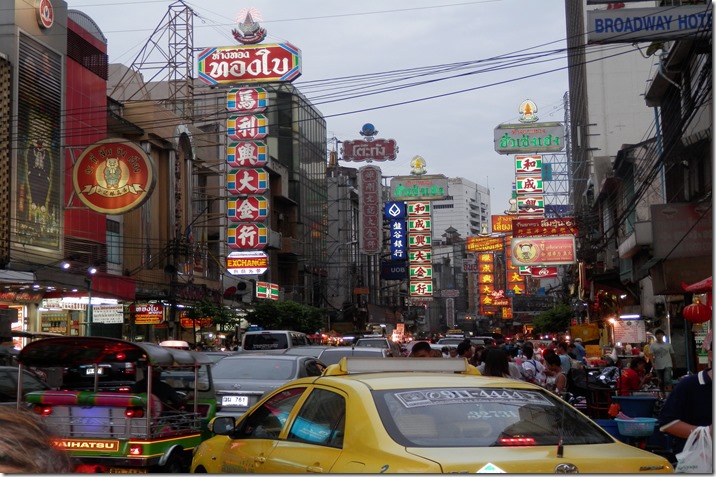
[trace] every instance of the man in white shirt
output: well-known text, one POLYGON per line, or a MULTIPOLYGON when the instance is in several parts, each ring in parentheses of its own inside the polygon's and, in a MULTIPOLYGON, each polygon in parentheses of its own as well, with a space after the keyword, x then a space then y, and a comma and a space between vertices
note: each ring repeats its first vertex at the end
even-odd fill
POLYGON ((651 360, 659 378, 661 391, 671 391, 672 387, 672 382, 673 372, 672 374, 674 351, 672 345, 664 340, 665 334, 663 330, 657 329, 655 333, 656 340, 649 346, 649 352, 651 360))

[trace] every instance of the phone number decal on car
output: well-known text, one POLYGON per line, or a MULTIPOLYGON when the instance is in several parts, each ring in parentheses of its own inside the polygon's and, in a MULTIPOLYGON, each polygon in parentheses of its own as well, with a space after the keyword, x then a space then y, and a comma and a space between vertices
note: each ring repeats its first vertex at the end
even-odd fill
POLYGON ((527 403, 535 403, 546 406, 554 406, 541 392, 525 390, 507 389, 430 389, 426 390, 420 390, 408 391, 394 394, 406 408, 446 404, 463 403, 503 402, 514 403, 518 402, 527 403))

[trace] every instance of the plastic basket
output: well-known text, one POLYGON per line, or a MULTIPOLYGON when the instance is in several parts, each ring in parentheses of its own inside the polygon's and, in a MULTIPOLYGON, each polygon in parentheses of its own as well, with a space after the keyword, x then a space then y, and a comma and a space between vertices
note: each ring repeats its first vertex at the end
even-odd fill
POLYGON ((619 433, 624 436, 637 437, 644 437, 651 436, 653 433, 657 422, 657 418, 638 417, 631 419, 614 419, 617 423, 619 433))

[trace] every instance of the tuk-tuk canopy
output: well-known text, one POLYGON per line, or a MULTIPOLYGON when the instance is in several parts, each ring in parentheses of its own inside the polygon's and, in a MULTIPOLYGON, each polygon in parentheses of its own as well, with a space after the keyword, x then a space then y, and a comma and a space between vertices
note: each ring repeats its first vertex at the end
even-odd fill
POLYGON ((133 342, 113 338, 99 337, 61 337, 41 339, 28 344, 20 352, 17 358, 18 362, 25 366, 40 367, 69 367, 81 365, 123 362, 145 363, 156 366, 211 364, 211 360, 200 354, 189 351, 162 347, 153 343, 133 342))

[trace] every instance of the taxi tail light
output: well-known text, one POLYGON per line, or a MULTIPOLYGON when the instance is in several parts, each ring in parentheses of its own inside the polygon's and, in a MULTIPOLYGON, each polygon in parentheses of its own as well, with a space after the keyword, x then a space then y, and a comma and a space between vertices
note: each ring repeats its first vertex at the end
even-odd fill
POLYGON ((135 375, 136 373, 136 369, 135 364, 131 362, 127 362, 126 364, 125 362, 125 375, 135 375))
POLYGON ((118 389, 119 392, 129 392, 131 391, 131 387, 129 386, 120 386, 118 389))
POLYGON ((46 416, 51 415, 53 411, 52 406, 48 405, 35 405, 33 409, 33 412, 37 414, 42 416, 46 416))
POLYGON ((532 446, 536 445, 535 439, 531 437, 511 437, 507 438, 499 438, 499 446, 515 447, 522 446, 532 446))
POLYGON ((130 408, 126 408, 125 412, 125 416, 128 418, 140 418, 145 416, 145 413, 143 408, 131 407, 130 408))
POLYGON ((129 455, 133 456, 136 455, 142 455, 143 453, 143 445, 141 444, 131 444, 129 447, 129 455))

